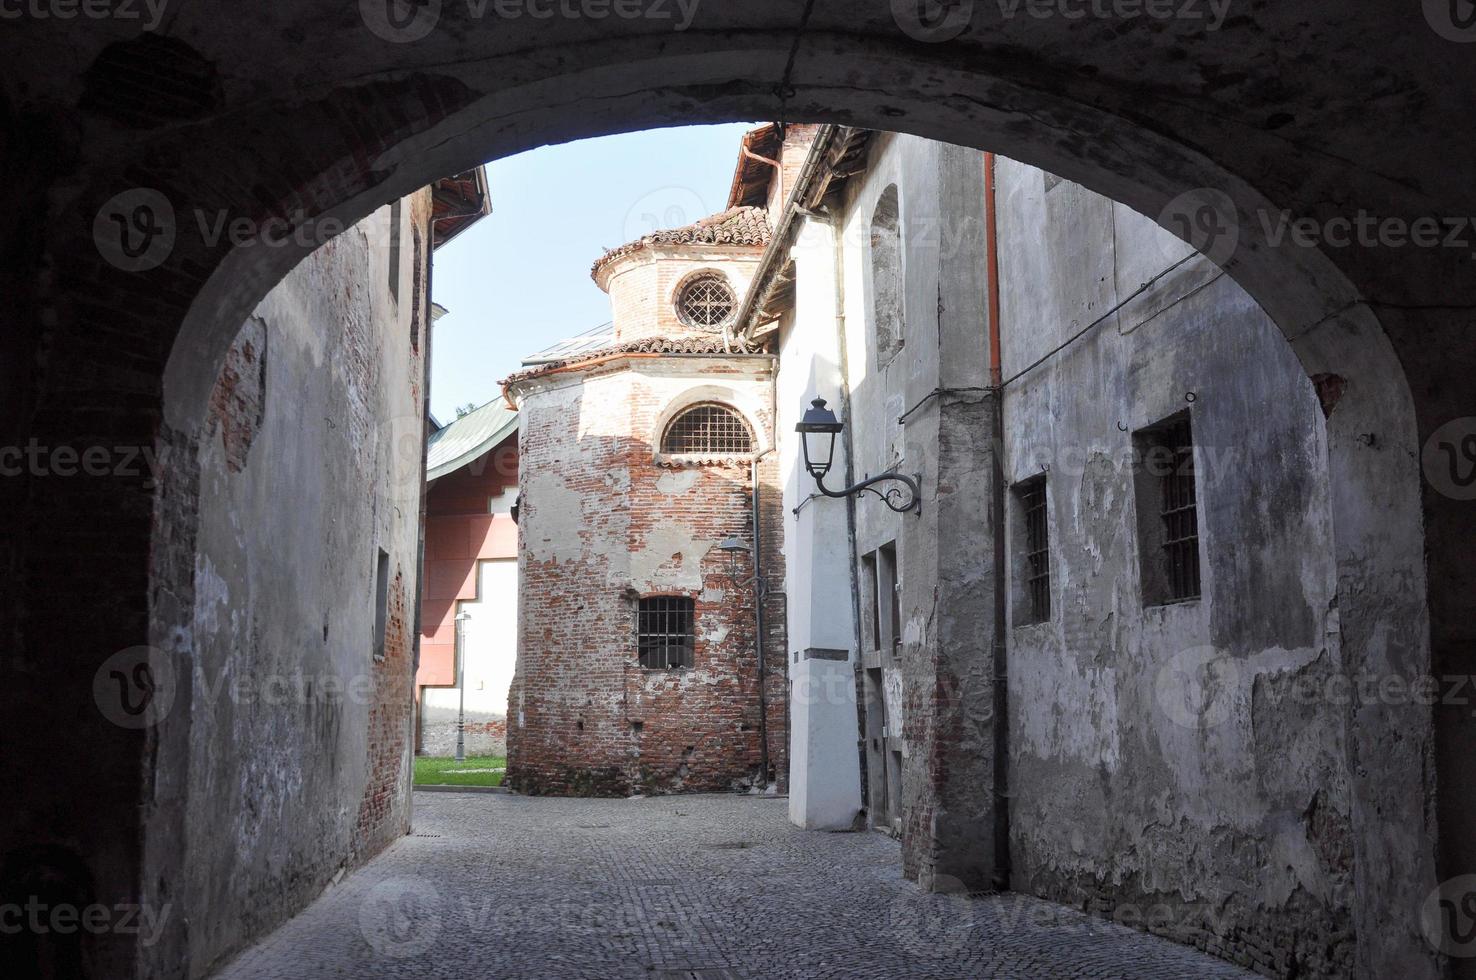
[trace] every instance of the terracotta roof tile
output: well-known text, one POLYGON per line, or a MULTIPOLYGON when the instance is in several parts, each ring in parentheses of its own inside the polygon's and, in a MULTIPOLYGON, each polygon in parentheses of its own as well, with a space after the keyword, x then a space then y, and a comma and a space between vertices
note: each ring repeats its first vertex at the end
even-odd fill
POLYGON ((679 228, 657 231, 605 252, 592 266, 591 275, 596 275, 602 266, 614 259, 654 244, 698 244, 763 247, 769 244, 771 231, 766 208, 752 206, 734 207, 679 228))
POLYGON ((505 388, 511 384, 563 368, 618 354, 635 353, 716 355, 747 355, 765 353, 764 345, 731 340, 726 350, 721 339, 650 337, 581 352, 577 357, 551 361, 511 374, 499 383, 505 388))

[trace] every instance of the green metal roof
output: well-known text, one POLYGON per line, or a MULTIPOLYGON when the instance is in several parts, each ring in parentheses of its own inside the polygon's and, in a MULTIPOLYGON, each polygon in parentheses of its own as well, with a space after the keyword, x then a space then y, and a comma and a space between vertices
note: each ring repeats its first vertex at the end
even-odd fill
POLYGON ((495 400, 445 425, 429 436, 426 479, 431 481, 456 471, 492 449, 518 430, 518 415, 500 400, 495 400))

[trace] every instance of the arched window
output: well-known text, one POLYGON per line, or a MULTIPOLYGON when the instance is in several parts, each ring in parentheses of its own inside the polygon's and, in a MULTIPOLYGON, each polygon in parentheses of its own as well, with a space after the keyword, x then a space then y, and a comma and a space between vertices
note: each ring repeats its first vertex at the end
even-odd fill
POLYGON ((882 193, 873 213, 870 228, 870 264, 873 323, 878 367, 888 364, 904 344, 904 332, 902 298, 902 249, 897 187, 890 184, 882 193))
POLYGON ((677 296, 676 311, 680 321, 689 326, 707 328, 721 327, 732 315, 736 306, 736 297, 725 277, 717 273, 704 273, 694 277, 682 286, 677 296))
POLYGON ((753 452, 753 439, 746 423, 735 411, 719 405, 703 404, 682 411, 669 423, 661 440, 661 452, 669 454, 747 454, 753 452))

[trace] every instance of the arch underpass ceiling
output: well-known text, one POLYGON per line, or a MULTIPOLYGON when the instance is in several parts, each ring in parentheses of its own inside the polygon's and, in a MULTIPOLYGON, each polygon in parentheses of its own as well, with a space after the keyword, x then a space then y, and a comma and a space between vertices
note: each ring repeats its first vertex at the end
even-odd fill
MULTIPOLYGON (((1406 635, 1428 628, 1434 671, 1476 675, 1469 597, 1476 589, 1476 517, 1468 504, 1415 485, 1417 445, 1452 420, 1476 416, 1471 390, 1476 133, 1470 122, 1476 35, 1459 0, 1333 6, 1289 0, 969 0, 930 10, 908 2, 642 0, 265 0, 248 6, 219 0, 127 0, 87 7, 64 0, 0 0, 0 49, 6 64, 0 106, 0 249, 0 445, 97 437, 136 445, 184 445, 231 337, 264 292, 332 232, 432 179, 535 145, 645 127, 737 119, 841 122, 979 146, 1031 163, 1131 205, 1196 243, 1195 221, 1205 210, 1234 234, 1218 258, 1293 340, 1309 371, 1352 379, 1329 425, 1333 481, 1358 532, 1340 531, 1341 569, 1388 549, 1393 524, 1422 523, 1430 589, 1419 574, 1392 583, 1399 603, 1343 628, 1374 635, 1385 611, 1406 635), (172 216, 160 251, 122 261, 105 248, 108 228, 163 202, 172 216), (211 231, 224 219, 258 227, 273 218, 302 233, 269 246, 239 247, 211 231), (1408 224, 1436 220, 1441 243, 1410 244, 1408 224), (1404 494, 1394 522, 1382 492, 1404 494), (1305 237, 1288 222, 1314 219, 1305 237), (1369 473, 1398 470, 1394 484, 1369 473)), ((0 573, 23 586, 0 595, 0 635, 18 651, 53 650, 44 684, 5 686, 6 713, 61 732, 60 752, 89 758, 108 780, 48 781, 16 771, 15 791, 60 834, 87 840, 98 894, 128 895, 143 876, 138 805, 157 746, 71 733, 49 686, 91 682, 93 648, 146 642, 162 525, 189 506, 145 486, 30 485, 0 480, 0 573)), ((1436 720, 1441 860, 1447 872, 1476 870, 1469 715, 1454 710, 1436 720)), ((13 814, 0 818, 0 846, 25 839, 13 814)), ((1370 717, 1358 719, 1371 740, 1385 736, 1370 717)), ((1397 543, 1420 560, 1418 533, 1397 543)), ((1416 812, 1438 808, 1429 799, 1404 801, 1416 812)))

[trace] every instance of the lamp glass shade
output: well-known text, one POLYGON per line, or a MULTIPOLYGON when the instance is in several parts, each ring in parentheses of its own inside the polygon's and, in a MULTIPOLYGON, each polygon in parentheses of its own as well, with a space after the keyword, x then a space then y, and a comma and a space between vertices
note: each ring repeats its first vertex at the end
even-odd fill
POLYGON ((829 470, 833 459, 835 436, 843 430, 843 423, 828 409, 825 398, 815 398, 795 429, 801 434, 806 470, 816 479, 823 477, 829 470))

